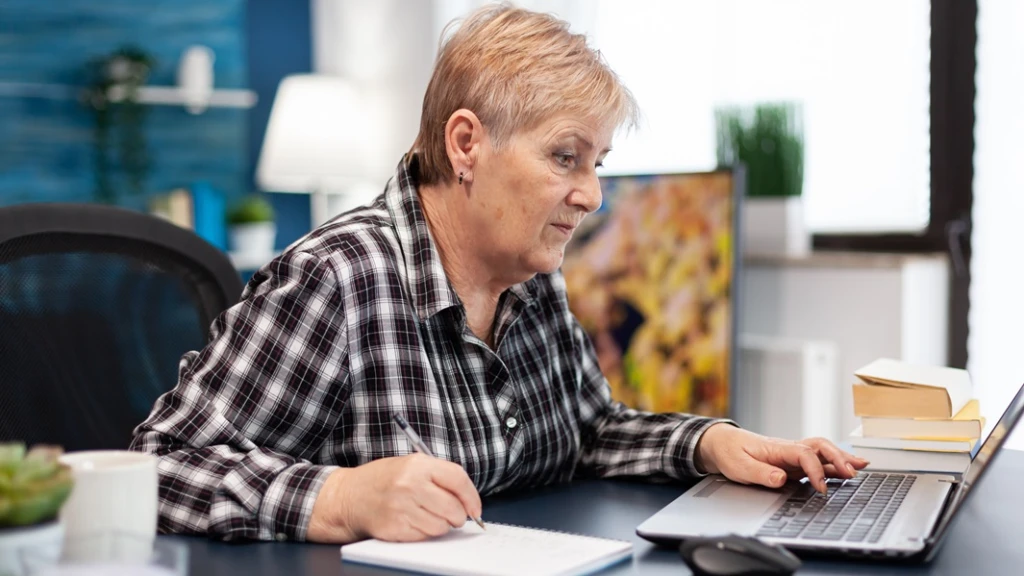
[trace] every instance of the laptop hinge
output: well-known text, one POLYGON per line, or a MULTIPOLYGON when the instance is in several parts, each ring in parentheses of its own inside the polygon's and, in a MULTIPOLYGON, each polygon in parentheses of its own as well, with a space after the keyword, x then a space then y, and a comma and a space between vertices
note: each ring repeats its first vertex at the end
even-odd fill
POLYGON ((928 546, 935 544, 939 536, 941 536, 940 531, 949 523, 948 512, 952 504, 959 487, 960 479, 940 479, 941 482, 947 482, 952 485, 950 489, 947 493, 942 508, 942 513, 933 525, 929 534, 923 541, 928 546))

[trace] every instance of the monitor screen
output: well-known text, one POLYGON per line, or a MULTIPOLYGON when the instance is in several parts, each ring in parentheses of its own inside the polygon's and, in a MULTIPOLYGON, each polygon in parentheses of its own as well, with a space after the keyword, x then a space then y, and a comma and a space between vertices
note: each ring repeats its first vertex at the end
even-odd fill
POLYGON ((735 371, 738 205, 742 187, 742 173, 724 170, 702 173, 603 177, 601 181, 604 200, 600 209, 585 220, 566 249, 563 270, 567 285, 570 307, 592 341, 602 369, 611 386, 613 398, 635 408, 658 412, 679 411, 712 416, 729 416, 732 381, 735 371))

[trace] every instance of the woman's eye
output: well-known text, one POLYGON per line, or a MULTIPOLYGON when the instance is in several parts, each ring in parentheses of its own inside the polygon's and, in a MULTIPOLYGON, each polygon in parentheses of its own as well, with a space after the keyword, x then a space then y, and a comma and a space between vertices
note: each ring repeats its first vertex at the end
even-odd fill
POLYGON ((562 167, 567 168, 572 168, 575 164, 575 156, 570 153, 563 153, 556 153, 555 157, 557 161, 562 167))

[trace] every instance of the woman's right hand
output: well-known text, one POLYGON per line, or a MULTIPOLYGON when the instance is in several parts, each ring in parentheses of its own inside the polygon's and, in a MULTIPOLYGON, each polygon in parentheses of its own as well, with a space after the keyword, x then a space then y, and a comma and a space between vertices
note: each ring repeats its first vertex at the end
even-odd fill
POLYGON ((483 508, 478 492, 463 468, 457 464, 421 454, 379 459, 354 468, 340 468, 330 474, 318 494, 307 531, 307 540, 326 543, 346 543, 370 537, 388 541, 416 541, 444 534, 452 527, 461 527, 469 517, 479 517, 483 508))

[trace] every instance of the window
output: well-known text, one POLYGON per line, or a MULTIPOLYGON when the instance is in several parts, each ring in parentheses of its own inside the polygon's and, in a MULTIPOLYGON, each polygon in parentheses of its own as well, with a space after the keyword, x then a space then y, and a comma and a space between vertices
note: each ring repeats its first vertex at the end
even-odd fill
MULTIPOLYGON (((1024 119, 1019 112, 1020 102, 1024 100, 1024 77, 1019 66, 1024 52, 1024 38, 1018 31, 1024 19, 1024 4, 1011 0, 980 0, 978 4, 977 41, 975 163, 969 327, 968 345, 970 370, 982 407, 993 422, 1024 380, 1024 365, 1019 361, 1021 345, 1020 328, 1024 323, 1024 301, 1021 297, 1024 275, 1019 253, 1024 243, 1024 230, 1020 225, 1020 216, 1024 211, 1024 168, 1019 160, 1024 156, 1024 141, 1019 137, 1024 129, 1024 119)), ((1010 447, 1024 448, 1024 438, 1017 434, 1011 437, 1010 447)))
POLYGON ((606 164, 610 173, 705 170, 715 165, 713 110, 721 104, 746 104, 768 100, 788 100, 802 103, 805 141, 805 209, 809 227, 817 233, 923 232, 929 221, 929 4, 928 0, 835 2, 812 0, 721 0, 715 1, 600 0, 589 35, 637 98, 645 116, 641 130, 618 140, 606 164))

